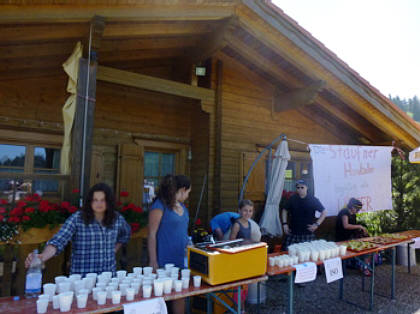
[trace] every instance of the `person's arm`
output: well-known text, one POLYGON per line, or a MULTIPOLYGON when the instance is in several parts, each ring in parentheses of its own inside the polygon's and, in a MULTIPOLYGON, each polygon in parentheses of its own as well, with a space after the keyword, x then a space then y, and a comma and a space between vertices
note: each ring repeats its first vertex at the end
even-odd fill
POLYGON ((287 235, 290 234, 290 229, 287 220, 287 211, 286 209, 282 209, 281 212, 281 219, 284 233, 287 235))
MULTIPOLYGON (((52 257, 61 253, 76 231, 76 227, 77 213, 69 217, 65 222, 58 232, 54 235, 52 239, 48 241, 46 246, 41 254, 38 254, 38 257, 44 262, 48 260, 52 257)), ((25 261, 25 266, 28 268, 30 265, 33 258, 33 253, 30 253, 27 257, 25 261)))
MULTIPOLYGON (((42 262, 45 262, 55 255, 57 251, 56 247, 52 245, 47 245, 41 254, 38 254, 38 259, 39 257, 42 262)), ((29 268, 34 257, 34 253, 30 253, 27 257, 25 261, 25 267, 28 268, 29 268)))
POLYGON ((354 225, 349 223, 348 218, 350 218, 346 215, 344 215, 343 214, 342 219, 343 228, 349 230, 361 230, 365 233, 367 233, 367 232, 366 228, 361 225, 354 225))
POLYGON ((222 228, 216 228, 214 231, 215 236, 216 234, 216 238, 218 241, 222 241, 224 237, 224 235, 221 229, 222 228))
POLYGON ((235 222, 232 227, 231 233, 230 236, 230 240, 235 240, 237 237, 240 227, 238 222, 235 222))
POLYGON ((312 232, 314 232, 322 223, 325 220, 327 213, 326 209, 325 209, 319 201, 318 199, 315 199, 316 209, 318 211, 322 214, 320 216, 316 221, 316 222, 307 226, 307 229, 312 232))
POLYGON ((158 267, 159 268, 157 260, 157 249, 156 251, 157 246, 156 235, 163 215, 163 211, 159 209, 154 209, 149 212, 148 235, 148 245, 149 261, 149 265, 154 268, 155 271, 158 267))

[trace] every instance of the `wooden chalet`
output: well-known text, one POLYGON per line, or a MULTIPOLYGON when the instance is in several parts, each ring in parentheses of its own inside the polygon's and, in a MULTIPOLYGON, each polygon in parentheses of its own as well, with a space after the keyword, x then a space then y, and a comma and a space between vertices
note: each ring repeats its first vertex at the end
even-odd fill
MULTIPOLYGON (((71 188, 79 188, 83 100, 89 103, 86 161, 87 185, 104 180, 117 191, 129 191, 131 199, 137 203, 143 202, 144 182, 155 183, 167 172, 190 175, 193 183, 190 205, 191 215, 195 212, 205 175, 208 179, 199 216, 206 221, 218 211, 235 210, 244 177, 252 162, 261 149, 283 133, 289 138, 307 143, 378 145, 390 145, 394 139, 403 147, 414 148, 420 145, 420 129, 415 122, 329 50, 269 1, 257 0, 88 0, 11 0, 3 1, 0 10, 0 145, 25 147, 25 162, 13 167, 0 163, 1 180, 14 177, 30 180, 67 182, 71 188), (79 40, 84 46, 83 59, 80 64, 75 124, 73 128, 72 171, 68 176, 60 173, 57 163, 49 162, 37 167, 35 160, 37 149, 48 148, 53 159, 63 143, 62 107, 69 95, 66 90, 68 77, 62 66, 79 40), (196 76, 197 67, 205 68, 205 76, 196 76), (89 71, 88 92, 86 82, 89 71)), ((289 145, 293 158, 287 177, 288 182, 311 175, 310 159, 305 145, 291 140, 289 145)), ((260 162, 249 182, 246 197, 258 202, 264 200, 265 162, 260 162)), ((56 192, 63 188, 58 183, 56 192)))

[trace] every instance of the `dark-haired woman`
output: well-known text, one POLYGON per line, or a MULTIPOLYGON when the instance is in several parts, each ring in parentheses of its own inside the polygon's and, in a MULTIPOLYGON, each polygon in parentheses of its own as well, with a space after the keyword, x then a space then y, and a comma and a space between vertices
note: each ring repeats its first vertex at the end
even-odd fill
MULTIPOLYGON (((45 249, 38 257, 44 262, 62 251, 70 240, 72 244, 71 264, 70 273, 75 273, 83 275, 93 272, 98 273, 105 271, 116 272, 116 263, 115 254, 122 244, 127 243, 130 237, 131 232, 130 227, 125 220, 115 209, 115 200, 111 188, 102 182, 93 186, 89 191, 82 210, 75 213, 67 219, 61 228, 46 245, 45 249)), ((28 268, 33 257, 31 253, 27 258, 25 263, 28 268)))
MULTIPOLYGON (((160 185, 157 196, 151 207, 149 214, 149 225, 148 246, 150 265, 155 269, 162 267, 167 263, 172 263, 181 268, 184 268, 184 259, 185 251, 188 241, 188 229, 189 215, 184 203, 187 199, 191 190, 191 185, 190 181, 186 176, 180 175, 175 176, 171 175, 165 176, 160 185)), ((184 313, 184 299, 173 301, 172 307, 173 313, 184 313)))

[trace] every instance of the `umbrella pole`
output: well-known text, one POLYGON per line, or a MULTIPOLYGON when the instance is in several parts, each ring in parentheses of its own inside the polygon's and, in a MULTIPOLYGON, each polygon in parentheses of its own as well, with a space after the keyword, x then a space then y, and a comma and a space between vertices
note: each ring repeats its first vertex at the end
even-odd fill
POLYGON ((283 132, 281 135, 274 140, 268 145, 263 149, 254 161, 248 171, 247 175, 244 180, 241 190, 239 198, 239 203, 243 198, 246 187, 246 185, 253 170, 258 161, 260 160, 263 155, 267 150, 272 148, 276 143, 283 139, 284 140, 288 139, 287 138, 285 134, 283 132))

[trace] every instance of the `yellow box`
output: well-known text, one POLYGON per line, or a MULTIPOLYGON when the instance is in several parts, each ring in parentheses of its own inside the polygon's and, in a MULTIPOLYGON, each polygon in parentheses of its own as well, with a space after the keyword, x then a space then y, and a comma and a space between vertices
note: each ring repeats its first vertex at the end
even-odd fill
POLYGON ((266 273, 267 254, 267 245, 262 242, 254 245, 256 247, 246 249, 232 254, 228 253, 224 253, 217 251, 209 251, 193 247, 188 247, 188 263, 192 274, 196 274, 202 276, 202 279, 211 285, 216 285, 239 280, 253 277, 260 276, 266 273))

